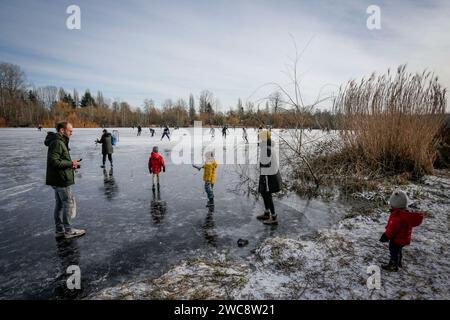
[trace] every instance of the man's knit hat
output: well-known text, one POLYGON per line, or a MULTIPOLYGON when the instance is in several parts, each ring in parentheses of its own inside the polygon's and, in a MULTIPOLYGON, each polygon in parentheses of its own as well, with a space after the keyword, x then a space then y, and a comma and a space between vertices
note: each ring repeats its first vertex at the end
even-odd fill
POLYGON ((156 153, 158 153, 159 149, 158 146, 154 146, 152 151, 156 153))
POLYGON ((405 209, 407 208, 410 201, 406 193, 400 190, 394 190, 389 200, 390 205, 392 208, 405 209))

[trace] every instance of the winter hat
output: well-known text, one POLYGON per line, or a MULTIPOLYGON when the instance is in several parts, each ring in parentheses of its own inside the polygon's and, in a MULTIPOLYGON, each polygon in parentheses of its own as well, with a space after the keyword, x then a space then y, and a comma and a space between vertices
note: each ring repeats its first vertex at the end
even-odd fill
POLYGON ((392 208, 405 209, 407 208, 409 203, 409 199, 405 192, 404 192, 400 190, 394 190, 389 200, 390 205, 392 208))
POLYGON ((214 153, 213 151, 209 151, 205 153, 205 157, 207 162, 213 162, 214 160, 214 153))
POLYGON ((158 153, 159 149, 158 150, 158 146, 154 146, 152 151, 155 153, 158 153))

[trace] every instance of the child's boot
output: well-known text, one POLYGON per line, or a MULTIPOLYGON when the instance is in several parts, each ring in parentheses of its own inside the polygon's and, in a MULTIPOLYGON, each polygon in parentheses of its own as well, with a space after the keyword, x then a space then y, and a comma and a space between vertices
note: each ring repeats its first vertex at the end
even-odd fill
POLYGON ((382 265, 382 269, 392 272, 397 272, 398 270, 398 265, 394 260, 390 260, 388 264, 386 265, 382 265))
POLYGON ((269 219, 263 221, 264 224, 269 225, 278 225, 277 215, 271 215, 269 219))
POLYGON ((263 214, 257 216, 255 217, 259 220, 268 220, 270 217, 270 211, 266 210, 265 210, 263 214))

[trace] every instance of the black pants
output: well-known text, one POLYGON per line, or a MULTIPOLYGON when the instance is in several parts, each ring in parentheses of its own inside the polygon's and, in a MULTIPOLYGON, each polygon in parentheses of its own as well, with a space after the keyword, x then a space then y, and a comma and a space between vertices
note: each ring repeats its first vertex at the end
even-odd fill
POLYGON ((272 193, 268 192, 265 192, 261 193, 264 203, 265 209, 266 211, 270 211, 273 216, 276 216, 274 206, 272 195, 272 193))
POLYGON ((111 164, 112 164, 112 154, 103 154, 103 158, 102 161, 104 166, 106 162, 106 156, 108 156, 108 159, 111 164))
POLYGON ((170 138, 169 135, 167 133, 163 133, 162 138, 161 136, 161 141, 164 137, 165 135, 169 140, 170 142, 170 138))
POLYGON ((394 262, 399 266, 401 265, 402 257, 402 248, 404 247, 396 245, 396 244, 392 241, 389 242, 390 260, 394 262))

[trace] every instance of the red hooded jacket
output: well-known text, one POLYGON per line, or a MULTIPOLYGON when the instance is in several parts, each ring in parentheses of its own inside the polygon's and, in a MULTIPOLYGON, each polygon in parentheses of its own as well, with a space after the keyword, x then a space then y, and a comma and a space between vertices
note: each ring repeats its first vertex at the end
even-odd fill
POLYGON ((152 173, 156 174, 160 173, 162 168, 165 167, 165 163, 163 158, 160 154, 153 152, 152 152, 150 158, 149 156, 148 167, 150 172, 150 169, 152 173))
POLYGON ((405 246, 410 244, 411 240, 412 228, 418 226, 423 222, 424 212, 414 212, 402 209, 392 208, 390 211, 391 213, 388 220, 385 233, 388 239, 394 243, 399 246, 405 246))

